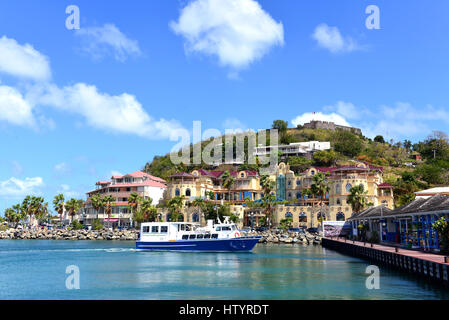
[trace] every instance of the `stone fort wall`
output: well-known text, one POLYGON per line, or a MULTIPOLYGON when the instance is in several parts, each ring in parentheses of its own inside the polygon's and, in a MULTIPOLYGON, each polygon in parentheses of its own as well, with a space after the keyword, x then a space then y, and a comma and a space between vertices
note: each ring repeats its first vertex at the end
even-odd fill
POLYGON ((345 126, 338 125, 333 122, 321 121, 312 121, 304 124, 303 127, 311 129, 324 129, 331 130, 335 131, 337 128, 340 129, 353 132, 356 134, 363 134, 361 130, 362 129, 345 126))

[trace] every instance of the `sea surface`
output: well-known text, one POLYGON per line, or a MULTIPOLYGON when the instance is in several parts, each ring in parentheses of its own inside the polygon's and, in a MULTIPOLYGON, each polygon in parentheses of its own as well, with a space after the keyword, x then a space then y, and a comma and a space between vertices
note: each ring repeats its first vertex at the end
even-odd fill
POLYGON ((449 291, 419 279, 380 266, 380 289, 366 289, 368 262, 316 246, 264 244, 258 244, 252 253, 205 253, 141 252, 135 251, 135 242, 111 241, 63 241, 1 240, 0 245, 0 299, 186 299, 372 299, 449 299, 449 291), (66 283, 75 284, 66 278, 75 276, 72 270, 66 273, 68 266, 76 266, 79 270, 79 289, 67 289, 66 283))

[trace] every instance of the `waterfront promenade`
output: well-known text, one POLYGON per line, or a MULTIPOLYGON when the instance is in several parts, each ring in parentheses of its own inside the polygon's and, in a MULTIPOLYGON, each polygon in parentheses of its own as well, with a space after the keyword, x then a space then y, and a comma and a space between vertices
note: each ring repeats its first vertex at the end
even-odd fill
POLYGON ((431 279, 443 284, 449 285, 449 266, 446 256, 427 252, 405 249, 400 247, 366 243, 357 241, 347 240, 343 238, 323 238, 322 243, 323 247, 335 250, 343 253, 362 258, 395 268, 404 271, 431 279))

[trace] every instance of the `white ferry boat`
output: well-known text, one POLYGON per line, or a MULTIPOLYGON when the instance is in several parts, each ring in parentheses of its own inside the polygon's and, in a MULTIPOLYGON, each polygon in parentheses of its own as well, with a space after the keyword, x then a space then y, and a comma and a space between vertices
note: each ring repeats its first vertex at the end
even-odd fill
POLYGON ((160 222, 142 223, 140 233, 140 238, 136 242, 136 249, 141 250, 164 251, 196 251, 219 252, 247 252, 252 250, 258 242, 261 236, 244 236, 238 229, 236 224, 229 222, 226 216, 224 223, 219 220, 217 224, 212 220, 208 220, 207 226, 203 227, 196 223, 184 222, 160 222))

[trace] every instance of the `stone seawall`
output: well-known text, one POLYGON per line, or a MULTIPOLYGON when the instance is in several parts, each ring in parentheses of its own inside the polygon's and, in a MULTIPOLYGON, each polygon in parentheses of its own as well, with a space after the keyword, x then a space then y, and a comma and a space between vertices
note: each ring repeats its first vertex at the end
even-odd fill
POLYGON ((65 230, 61 229, 49 230, 25 230, 9 229, 5 231, 0 231, 0 239, 3 240, 126 240, 130 241, 138 239, 138 232, 133 230, 118 231, 102 230, 65 230))

